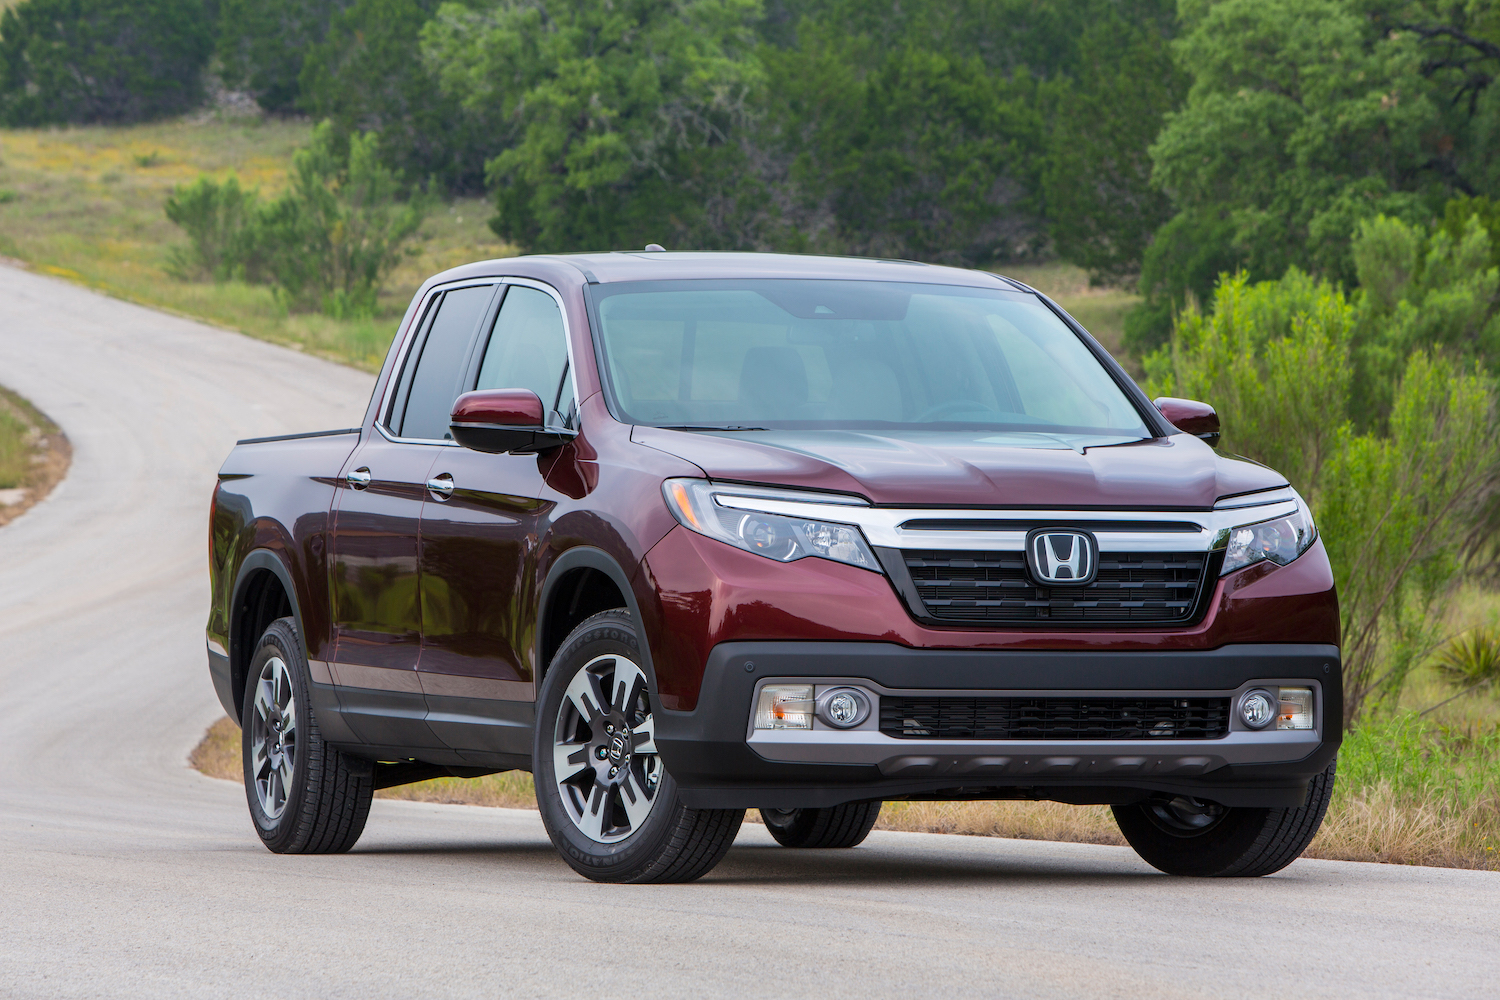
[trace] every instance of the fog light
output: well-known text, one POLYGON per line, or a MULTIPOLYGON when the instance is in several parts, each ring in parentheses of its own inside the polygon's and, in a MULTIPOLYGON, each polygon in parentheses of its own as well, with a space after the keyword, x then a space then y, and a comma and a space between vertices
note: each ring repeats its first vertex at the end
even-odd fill
POLYGON ((759 730, 811 729, 814 706, 812 685, 766 685, 761 689, 754 719, 754 729, 759 730))
POLYGON ((1279 691, 1279 711, 1276 728, 1280 730, 1309 730, 1313 728, 1312 709, 1313 694, 1311 689, 1306 687, 1281 687, 1279 691))
POLYGON ((1277 717, 1277 701, 1269 691, 1261 690, 1253 690, 1240 697, 1239 711, 1243 722, 1251 729, 1263 729, 1277 717))
POLYGON ((817 700, 817 715, 825 723, 835 728, 846 729, 855 727, 863 723, 870 713, 870 700, 863 692, 852 688, 836 688, 823 693, 817 700))

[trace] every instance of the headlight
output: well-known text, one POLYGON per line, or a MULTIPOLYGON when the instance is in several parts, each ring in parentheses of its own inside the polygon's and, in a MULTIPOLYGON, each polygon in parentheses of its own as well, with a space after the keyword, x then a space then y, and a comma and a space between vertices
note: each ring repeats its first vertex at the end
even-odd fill
MULTIPOLYGON (((704 480, 672 479, 663 483, 663 493, 669 508, 681 525, 693 531, 776 561, 788 562, 808 557, 829 559, 877 572, 883 572, 857 526, 725 506, 717 502, 714 494, 723 490, 704 480)), ((743 503, 746 497, 736 493, 737 502, 743 503)))
POLYGON ((1294 492, 1298 509, 1286 517, 1239 526, 1228 530, 1222 575, 1263 561, 1270 561, 1278 565, 1286 565, 1303 553, 1312 543, 1316 536, 1316 529, 1310 512, 1304 500, 1294 492))

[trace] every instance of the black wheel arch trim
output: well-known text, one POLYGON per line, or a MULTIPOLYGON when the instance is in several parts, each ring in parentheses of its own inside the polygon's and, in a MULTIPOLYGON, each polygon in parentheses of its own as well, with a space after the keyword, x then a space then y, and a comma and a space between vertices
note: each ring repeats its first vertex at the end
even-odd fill
POLYGON ((562 551, 550 564, 539 595, 535 650, 537 670, 535 685, 537 692, 550 665, 542 657, 557 586, 569 572, 580 569, 593 569, 602 573, 618 588, 626 603, 626 607, 637 623, 638 637, 643 661, 642 665, 654 690, 656 683, 656 676, 649 643, 639 629, 643 620, 640 607, 634 592, 631 574, 627 574, 616 559, 603 549, 588 545, 577 545, 562 551))
POLYGON ((228 625, 227 646, 235 711, 234 718, 238 719, 243 691, 234 691, 233 682, 236 678, 242 682, 249 660, 237 652, 244 637, 240 635, 243 616, 240 605, 250 578, 255 572, 268 571, 278 579, 291 607, 298 634, 302 641, 304 659, 308 655, 306 635, 298 591, 292 575, 281 556, 271 549, 258 549, 251 552, 241 561, 230 596, 227 618, 228 625))

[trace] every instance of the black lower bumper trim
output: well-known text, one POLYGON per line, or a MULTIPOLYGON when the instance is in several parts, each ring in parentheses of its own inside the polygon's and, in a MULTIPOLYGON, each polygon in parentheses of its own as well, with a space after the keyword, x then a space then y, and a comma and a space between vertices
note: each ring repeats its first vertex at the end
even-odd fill
POLYGON ((1235 645, 1209 651, 1126 652, 917 650, 886 643, 749 642, 720 644, 710 655, 696 711, 657 711, 656 742, 686 804, 693 808, 819 807, 874 798, 1039 798, 1084 802, 1130 801, 1149 794, 1188 794, 1233 806, 1300 806, 1308 779, 1324 770, 1341 743, 1342 694, 1340 661, 1336 646, 1300 644, 1235 645), (1322 689, 1323 740, 1316 751, 1297 761, 1271 764, 1230 764, 1194 777, 1123 777, 1102 782, 1096 778, 1040 782, 1019 777, 956 782, 953 777, 906 778, 887 776, 875 765, 769 761, 752 750, 745 739, 755 685, 760 678, 862 677, 888 688, 918 691, 1117 691, 1232 690, 1249 681, 1266 677, 1315 679, 1322 689))

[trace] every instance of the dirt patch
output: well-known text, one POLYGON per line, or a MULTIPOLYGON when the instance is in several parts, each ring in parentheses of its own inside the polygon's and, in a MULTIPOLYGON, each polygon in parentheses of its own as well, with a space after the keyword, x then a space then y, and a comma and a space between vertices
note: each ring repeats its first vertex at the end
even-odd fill
POLYGON ((66 475, 71 461, 71 447, 66 437, 54 423, 27 401, 10 390, 0 387, 0 526, 7 524, 44 499, 66 475))

